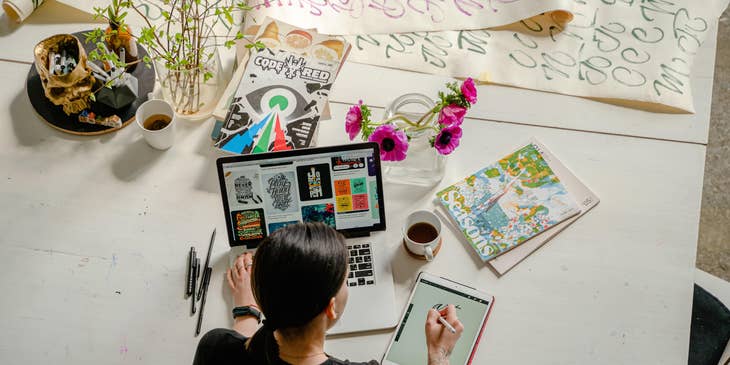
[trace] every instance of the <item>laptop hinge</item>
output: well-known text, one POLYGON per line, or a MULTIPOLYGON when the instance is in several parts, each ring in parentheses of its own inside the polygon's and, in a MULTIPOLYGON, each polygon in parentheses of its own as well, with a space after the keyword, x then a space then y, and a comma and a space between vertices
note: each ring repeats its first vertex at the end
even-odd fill
POLYGON ((340 232, 347 238, 351 238, 366 237, 370 236, 370 232, 368 231, 351 231, 347 232, 340 232))

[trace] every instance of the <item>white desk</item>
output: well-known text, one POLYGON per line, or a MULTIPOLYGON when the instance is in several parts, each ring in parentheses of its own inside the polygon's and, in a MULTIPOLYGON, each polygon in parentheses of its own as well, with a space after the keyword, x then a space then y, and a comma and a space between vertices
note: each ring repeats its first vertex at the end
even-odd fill
MULTIPOLYGON (((60 133, 36 119, 23 88, 29 65, 0 61, 0 206, 0 258, 2 299, 0 307, 0 363, 120 364, 125 363, 190 363, 198 340, 193 335, 196 317, 189 317, 189 301, 183 299, 187 249, 193 243, 204 254, 212 227, 220 231, 213 255, 214 267, 203 330, 230 326, 228 296, 222 277, 227 260, 224 220, 214 166, 217 153, 210 146, 211 123, 180 123, 175 147, 163 153, 146 146, 134 124, 112 135, 84 138, 60 133)), ((678 124, 700 124, 700 140, 676 138, 686 142, 665 141, 655 122, 626 133, 651 139, 557 128, 469 119, 461 148, 450 158, 443 186, 500 157, 530 136, 536 136, 602 198, 599 206, 499 280, 447 231, 445 247, 433 263, 426 265, 407 257, 398 244, 399 228, 406 212, 427 205, 435 191, 395 185, 386 186, 387 240, 395 275, 397 301, 402 307, 418 270, 422 269, 473 284, 498 298, 474 363, 479 364, 685 364, 687 358, 692 292, 708 117, 686 116, 678 124)), ((391 333, 387 332, 334 339, 327 343, 330 354, 355 360, 380 359, 391 333)), ((333 100, 350 102, 368 87, 354 65, 344 69, 333 100)), ((346 142, 341 120, 348 105, 333 103, 333 120, 321 124, 320 145, 346 142)), ((497 112, 508 113, 513 90, 490 87, 480 90, 482 103, 490 104, 491 97, 503 101, 497 112)), ((422 85, 439 85, 443 78, 392 71, 379 71, 377 75, 398 75, 410 81, 414 91, 422 85)), ((546 106, 543 97, 569 100, 575 107, 608 109, 581 99, 524 92, 522 98, 546 106)), ((13 47, 29 49, 43 35, 17 30, 11 35, 35 41, 14 42, 13 47)), ((0 49, 7 49, 9 40, 0 39, 0 49)), ((588 120, 586 130, 598 128, 588 120)), ((373 89, 371 98, 385 89, 373 89)))

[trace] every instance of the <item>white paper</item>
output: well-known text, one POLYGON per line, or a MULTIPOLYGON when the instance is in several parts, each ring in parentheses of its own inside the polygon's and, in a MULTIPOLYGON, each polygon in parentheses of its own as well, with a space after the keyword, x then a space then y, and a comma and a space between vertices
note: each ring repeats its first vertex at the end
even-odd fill
POLYGON ((350 57, 351 61, 456 77, 471 77, 480 81, 578 96, 637 101, 675 111, 694 112, 689 78, 695 54, 728 4, 728 0, 693 1, 689 0, 611 0, 586 0, 571 7, 575 17, 569 24, 559 25, 546 15, 524 20, 505 29, 495 29, 347 36, 353 47, 350 57))
POLYGON ((255 9, 250 13, 259 23, 266 15, 303 28, 315 28, 322 33, 338 35, 353 34, 395 33, 419 31, 431 31, 477 29, 486 28, 508 24, 545 12, 572 9, 575 0, 381 0, 253 0, 247 3, 255 9))

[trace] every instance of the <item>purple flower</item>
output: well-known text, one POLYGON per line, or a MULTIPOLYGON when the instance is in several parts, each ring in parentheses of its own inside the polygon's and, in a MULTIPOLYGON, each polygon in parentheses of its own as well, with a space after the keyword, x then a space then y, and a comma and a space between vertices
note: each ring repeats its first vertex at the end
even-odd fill
POLYGON ((450 104, 442 109, 439 114, 439 123, 446 126, 457 125, 461 125, 467 110, 466 108, 459 106, 455 104, 450 104))
POLYGON ((346 116, 345 129, 349 136, 350 140, 353 140, 359 133, 361 129, 362 125, 362 111, 361 109, 362 101, 359 101, 359 103, 350 107, 346 116))
POLYGON ((468 103, 473 104, 477 102, 477 93, 476 88, 474 82, 472 78, 467 78, 462 84, 460 88, 461 92, 465 98, 468 103))
POLYGON ((443 155, 447 155, 453 152, 455 148, 459 146, 460 139, 462 135, 462 128, 458 125, 451 125, 451 126, 444 127, 436 137, 434 141, 434 146, 439 153, 443 155))
POLYGON ((408 140, 406 134, 402 131, 397 129, 392 125, 386 124, 378 127, 369 137, 369 141, 378 143, 380 146, 380 156, 382 161, 401 161, 405 159, 408 148, 408 140))

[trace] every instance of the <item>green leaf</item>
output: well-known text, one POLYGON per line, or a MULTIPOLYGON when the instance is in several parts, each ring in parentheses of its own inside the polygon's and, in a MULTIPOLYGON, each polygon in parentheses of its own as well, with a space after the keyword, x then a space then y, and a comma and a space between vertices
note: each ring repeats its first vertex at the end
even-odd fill
POLYGON ((214 74, 212 72, 208 71, 209 72, 205 72, 203 76, 204 76, 204 82, 206 82, 210 79, 214 77, 214 74))
POLYGON ((96 98, 94 93, 92 93, 89 95, 89 99, 94 102, 96 102, 96 98))
POLYGON ((233 40, 229 40, 225 42, 224 45, 226 48, 230 48, 235 45, 235 41, 233 40))

